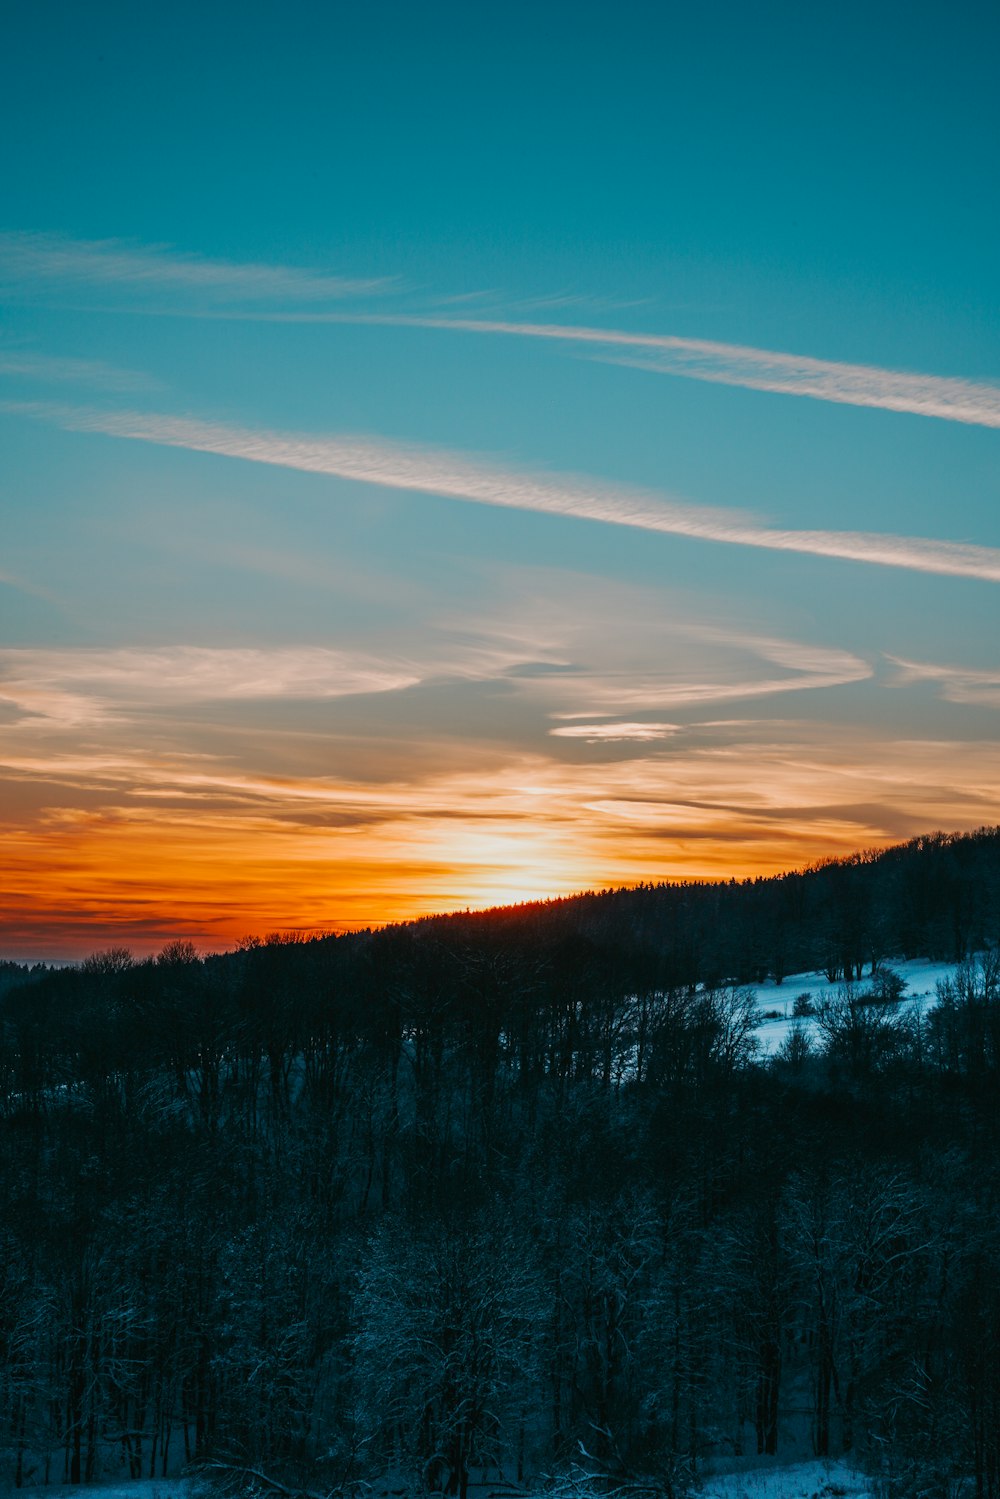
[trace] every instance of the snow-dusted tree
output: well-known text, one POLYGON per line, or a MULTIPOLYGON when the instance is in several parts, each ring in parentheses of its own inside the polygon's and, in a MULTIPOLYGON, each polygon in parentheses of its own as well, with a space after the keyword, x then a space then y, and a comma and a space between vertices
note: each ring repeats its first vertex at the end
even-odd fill
POLYGON ((650 1308, 651 1280, 661 1253, 661 1231, 654 1204, 648 1195, 625 1189, 607 1201, 596 1201, 575 1210, 569 1218, 557 1258, 550 1256, 555 1274, 556 1320, 560 1333, 554 1352, 560 1385, 561 1437, 582 1438, 594 1456, 604 1462, 633 1448, 645 1423, 641 1407, 646 1394, 638 1348, 650 1308))
POLYGON ((928 1027, 934 1055, 941 1068, 964 1076, 975 1084, 992 1086, 1000 1066, 1000 948, 993 948, 960 964, 953 977, 937 984, 938 1003, 928 1017, 928 1027))
POLYGON ((793 1179, 785 1192, 783 1228, 802 1330, 812 1352, 814 1400, 814 1449, 820 1457, 832 1451, 836 1417, 843 1448, 850 1449, 864 1437, 858 1428, 869 1399, 905 1346, 907 1330, 918 1311, 921 1261, 928 1251, 928 1237, 916 1191, 902 1177, 865 1165, 849 1178, 830 1178, 821 1173, 793 1179))
POLYGON ((775 1052, 773 1062, 779 1066, 784 1066, 791 1072, 796 1074, 801 1072, 814 1053, 814 1049, 808 1030, 802 1021, 796 1021, 792 1026, 775 1052))
POLYGON ((541 1305, 540 1280, 527 1244, 505 1222, 435 1224, 415 1230, 402 1219, 385 1220, 369 1242, 354 1302, 358 1328, 355 1345, 358 1423, 383 1461, 407 1467, 426 1490, 439 1490, 465 1498, 471 1464, 501 1463, 522 1418, 536 1363, 536 1327, 541 1305))
POLYGON ((671 991, 661 996, 655 1019, 649 1080, 660 1085, 702 1087, 723 1082, 748 1065, 758 1050, 756 1031, 758 1020, 755 991, 747 986, 727 985, 692 991, 671 991))
POLYGON ((1 1453, 17 1489, 38 1477, 48 1481, 51 1452, 48 1413, 54 1398, 55 1293, 50 1285, 36 1283, 14 1237, 6 1227, 0 1230, 0 1407, 4 1414, 1 1453))
POLYGON ((906 1046, 907 1032, 904 1020, 895 1008, 872 1003, 869 995, 853 985, 842 985, 834 996, 823 1001, 817 1008, 816 1025, 827 1056, 835 1065, 843 1068, 852 1082, 864 1082, 883 1069, 906 1046))

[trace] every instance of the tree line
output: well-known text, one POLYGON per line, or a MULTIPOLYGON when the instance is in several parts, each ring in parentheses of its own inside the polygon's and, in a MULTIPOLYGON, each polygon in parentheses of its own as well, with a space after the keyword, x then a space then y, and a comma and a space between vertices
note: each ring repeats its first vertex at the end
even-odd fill
POLYGON ((7 1208, 0 1229, 0 1471, 17 1486, 163 1475, 193 1462, 253 1484, 328 1494, 391 1475, 412 1489, 465 1496, 470 1482, 682 1493, 708 1456, 851 1453, 878 1473, 888 1495, 947 1494, 966 1476, 984 1499, 1000 1496, 1000 964, 995 902, 1000 844, 996 832, 939 840, 769 883, 638 890, 305 942, 278 935, 205 959, 179 941, 144 962, 112 947, 65 971, 4 965, 0 995, 0 1178, 7 1208), (816 952, 841 927, 849 888, 880 943, 829 961, 852 979, 767 1062, 756 1049, 754 998, 733 955, 752 915, 800 901, 795 953, 816 952), (940 945, 965 961, 932 1010, 910 1008, 878 960, 940 945))
POLYGON ((928 834, 889 848, 863 850, 845 859, 828 859, 804 870, 744 880, 654 883, 491 911, 427 918, 437 928, 503 924, 506 929, 550 934, 576 932, 655 955, 659 978, 677 985, 733 979, 741 983, 760 983, 803 971, 821 970, 832 980, 854 981, 882 959, 926 957, 953 961, 991 941, 1000 926, 1000 827, 985 827, 968 834, 928 834))

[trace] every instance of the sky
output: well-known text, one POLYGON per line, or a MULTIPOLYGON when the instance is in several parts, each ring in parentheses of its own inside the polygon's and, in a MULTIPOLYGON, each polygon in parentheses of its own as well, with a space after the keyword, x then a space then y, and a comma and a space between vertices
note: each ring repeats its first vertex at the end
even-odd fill
POLYGON ((1000 353, 999 10, 985 4, 461 4, 37 4, 11 11, 0 62, 0 957, 73 959, 114 943, 147 953, 180 935, 216 951, 251 933, 327 931, 642 881, 764 875, 920 834, 1000 822, 1000 353))

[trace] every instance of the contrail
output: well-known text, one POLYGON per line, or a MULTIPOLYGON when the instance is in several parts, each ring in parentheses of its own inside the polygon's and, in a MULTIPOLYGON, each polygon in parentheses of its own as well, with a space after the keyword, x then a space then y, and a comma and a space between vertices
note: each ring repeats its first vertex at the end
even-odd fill
POLYGON ((740 510, 697 506, 651 491, 574 476, 517 471, 445 451, 369 438, 324 437, 250 429, 184 417, 126 411, 110 412, 55 403, 2 402, 0 410, 50 421, 67 430, 96 433, 224 456, 387 487, 491 505, 765 549, 815 555, 930 573, 1000 581, 1000 549, 988 546, 860 531, 802 530, 767 526, 740 510))
POLYGON ((595 356, 607 362, 707 382, 760 390, 867 408, 882 409, 995 428, 1000 427, 1000 384, 918 373, 910 373, 706 340, 578 326, 406 314, 307 312, 233 314, 274 322, 341 323, 394 327, 409 327, 546 340, 616 351, 595 356))
POLYGON ((0 231, 0 287, 99 285, 120 289, 198 293, 221 300, 281 298, 303 300, 363 295, 389 290, 391 282, 383 278, 356 279, 316 273, 290 266, 211 260, 161 245, 138 245, 120 240, 82 241, 56 234, 0 231))
POLYGON ((391 278, 346 278, 292 266, 216 261, 161 245, 144 245, 118 240, 84 241, 57 234, 0 231, 0 287, 105 286, 121 291, 195 294, 201 305, 136 309, 168 315, 229 318, 294 323, 352 323, 506 336, 585 345, 600 351, 596 357, 658 373, 854 406, 888 410, 995 428, 1000 427, 1000 383, 893 370, 710 340, 583 326, 403 312, 352 312, 317 309, 265 310, 258 304, 278 299, 297 304, 380 294, 401 289, 391 278), (219 307, 226 303, 257 303, 258 307, 219 307))

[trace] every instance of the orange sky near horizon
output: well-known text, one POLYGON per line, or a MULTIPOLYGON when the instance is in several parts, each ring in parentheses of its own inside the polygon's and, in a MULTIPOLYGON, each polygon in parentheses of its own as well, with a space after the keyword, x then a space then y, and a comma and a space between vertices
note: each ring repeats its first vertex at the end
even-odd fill
POLYGON ((501 905, 650 880, 764 876, 938 828, 971 828, 985 823, 1000 798, 1000 748, 992 745, 878 740, 855 729, 786 723, 782 743, 762 724, 752 755, 745 748, 746 733, 717 725, 710 742, 670 757, 628 744, 629 753, 567 765, 536 754, 491 752, 489 767, 451 768, 374 781, 234 768, 230 759, 137 746, 124 754, 92 742, 86 750, 4 757, 0 807, 6 814, 4 910, 0 925, 0 954, 15 958, 76 960, 106 945, 123 944, 144 955, 176 937, 191 938, 202 951, 227 949, 244 936, 291 929, 309 934, 382 924, 450 910, 501 905))

